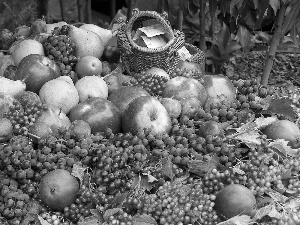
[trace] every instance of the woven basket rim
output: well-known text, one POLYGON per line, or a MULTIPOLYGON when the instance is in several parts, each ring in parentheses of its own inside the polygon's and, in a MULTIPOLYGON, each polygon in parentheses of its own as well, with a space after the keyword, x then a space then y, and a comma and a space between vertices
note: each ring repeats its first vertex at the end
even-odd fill
POLYGON ((136 13, 133 16, 128 22, 126 26, 126 33, 128 40, 132 46, 134 48, 142 52, 149 53, 155 53, 167 50, 174 42, 175 41, 175 37, 172 28, 160 14, 154 11, 140 11, 137 9, 135 9, 136 13), (144 17, 144 16, 153 17, 153 18, 158 20, 164 27, 171 37, 170 39, 165 46, 160 47, 156 48, 151 48, 143 47, 138 45, 133 41, 131 36, 132 28, 133 25, 137 18, 144 17))

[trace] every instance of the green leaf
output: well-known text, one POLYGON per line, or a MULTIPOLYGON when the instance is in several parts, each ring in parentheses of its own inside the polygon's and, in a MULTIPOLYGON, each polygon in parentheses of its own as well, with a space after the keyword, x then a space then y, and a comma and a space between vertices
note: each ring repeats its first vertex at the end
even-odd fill
POLYGON ((83 168, 81 163, 76 163, 74 164, 73 165, 71 175, 79 179, 80 180, 80 184, 82 183, 84 175, 85 168, 83 168))
POLYGON ((225 61, 221 58, 221 55, 219 49, 213 46, 212 48, 207 50, 206 53, 206 57, 209 59, 213 60, 215 62, 221 62, 225 61))
POLYGON ((250 46, 251 40, 251 34, 248 29, 247 29, 243 26, 239 26, 238 32, 237 35, 239 41, 243 47, 244 48, 246 48, 250 46))
POLYGON ((279 99, 272 99, 270 102, 270 104, 266 111, 273 114, 278 115, 282 115, 286 117, 288 119, 292 121, 295 121, 297 118, 297 114, 292 106, 293 105, 293 101, 291 99, 287 98, 281 98, 279 99))
POLYGON ((122 205, 122 204, 126 198, 127 198, 129 194, 128 192, 122 193, 119 192, 114 198, 112 202, 112 205, 116 207, 122 205))
POLYGON ((242 46, 235 41, 230 41, 227 47, 227 49, 226 53, 230 55, 230 57, 233 53, 242 48, 242 46))
POLYGON ((257 211, 253 219, 255 221, 259 220, 268 215, 272 210, 273 204, 269 204, 265 206, 257 210, 257 211))
POLYGON ((259 14, 258 19, 256 21, 256 27, 261 27, 262 21, 263 23, 264 16, 267 10, 272 10, 268 7, 270 6, 269 1, 270 0, 262 0, 264 1, 260 1, 259 14))
POLYGON ((292 5, 292 7, 290 11, 286 16, 284 20, 283 27, 282 25, 282 30, 283 34, 287 33, 298 20, 300 16, 300 1, 297 1, 296 3, 292 5))
POLYGON ((123 211, 122 208, 114 208, 106 210, 103 216, 104 220, 107 221, 109 220, 109 217, 114 215, 118 213, 123 211))
POLYGON ((275 15, 276 15, 277 12, 280 7, 280 0, 270 0, 270 4, 273 10, 275 15))

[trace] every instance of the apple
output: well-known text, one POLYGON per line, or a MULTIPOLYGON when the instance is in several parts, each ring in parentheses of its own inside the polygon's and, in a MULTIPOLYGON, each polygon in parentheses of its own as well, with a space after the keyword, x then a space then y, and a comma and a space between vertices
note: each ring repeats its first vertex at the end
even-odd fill
POLYGON ((0 118, 0 143, 3 142, 5 142, 12 138, 13 132, 13 126, 10 120, 6 118, 0 118))
POLYGON ((197 80, 193 78, 188 78, 181 76, 177 76, 167 81, 165 85, 166 85, 162 95, 165 98, 172 98, 176 99, 180 101, 183 99, 188 98, 195 97, 200 101, 201 105, 201 107, 204 105, 208 95, 207 94, 205 87, 197 80))
POLYGON ((70 133, 71 138, 73 138, 77 140, 81 140, 80 139, 85 137, 90 136, 91 132, 91 128, 89 124, 86 121, 82 120, 76 120, 72 122, 71 125, 68 130, 70 133))
POLYGON ((31 91, 37 93, 39 93, 40 88, 48 81, 57 78, 61 75, 60 70, 57 64, 52 60, 51 60, 47 57, 40 55, 36 54, 32 54, 27 56, 20 62, 15 75, 15 80, 19 80, 23 81, 26 85, 26 89, 27 91, 31 91))
POLYGON ((45 139, 49 137, 49 136, 53 134, 52 130, 49 125, 44 122, 40 121, 33 124, 33 125, 29 127, 28 132, 29 138, 30 136, 34 144, 35 143, 39 143, 37 142, 41 139, 45 139))
POLYGON ((61 169, 57 169, 52 171, 51 171, 44 175, 41 179, 39 186, 39 192, 42 202, 52 210, 57 211, 63 211, 64 208, 69 206, 75 202, 77 195, 79 191, 79 183, 77 180, 69 171, 61 169))
POLYGON ((130 102, 134 99, 141 96, 150 96, 150 94, 144 89, 140 87, 134 86, 123 86, 116 90, 115 90, 109 95, 108 100, 110 101, 120 109, 121 114, 123 114, 124 111, 130 102))
POLYGON ((71 124, 70 120, 62 110, 53 106, 47 105, 46 109, 44 109, 42 110, 40 115, 39 116, 36 120, 36 123, 40 122, 44 122, 45 123, 50 127, 53 132, 54 135, 58 135, 59 131, 60 130, 58 129, 63 127, 67 129, 69 128, 71 124))
POLYGON ((119 110, 113 103, 108 100, 104 99, 100 97, 95 97, 84 101, 80 103, 73 108, 71 110, 69 114, 70 121, 72 122, 76 120, 84 120, 90 125, 92 134, 99 132, 103 132, 107 130, 107 127, 111 129, 113 133, 117 133, 121 132, 121 114, 119 110))
POLYGON ((233 102, 236 100, 236 89, 230 79, 223 75, 219 74, 215 75, 204 75, 203 78, 203 85, 207 91, 208 97, 212 98, 216 98, 220 101, 233 102))
POLYGON ((171 119, 166 109, 157 98, 150 96, 140 96, 131 101, 125 110, 122 117, 122 124, 123 132, 131 132, 132 134, 136 134, 140 131, 144 129, 150 129, 153 134, 165 134, 170 132, 172 125, 171 119))
POLYGON ((43 56, 45 55, 43 45, 39 42, 35 40, 29 39, 24 39, 11 47, 10 49, 14 62, 15 65, 18 66, 22 59, 29 55, 33 54, 37 54, 43 56))
POLYGON ((101 75, 102 71, 102 62, 97 58, 93 56, 87 56, 80 58, 77 62, 75 67, 75 71, 78 75, 81 78, 85 76, 101 75))
POLYGON ((180 102, 180 101, 177 100, 172 98, 163 98, 160 100, 162 104, 166 109, 171 117, 178 118, 180 115, 182 111, 182 106, 180 102))
POLYGON ((102 57, 102 59, 111 63, 116 63, 120 61, 120 56, 121 54, 119 48, 115 46, 107 45, 104 49, 102 57))

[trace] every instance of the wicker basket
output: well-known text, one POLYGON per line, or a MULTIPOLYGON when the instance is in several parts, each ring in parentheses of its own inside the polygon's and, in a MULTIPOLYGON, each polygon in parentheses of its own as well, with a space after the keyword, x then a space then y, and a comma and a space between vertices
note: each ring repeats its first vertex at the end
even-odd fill
POLYGON ((187 61, 196 63, 200 64, 202 69, 202 73, 204 74, 205 68, 205 60, 206 60, 204 52, 200 50, 200 49, 193 45, 188 43, 185 43, 185 46, 188 51, 189 51, 192 56, 191 58, 187 59, 187 61))
POLYGON ((152 67, 157 67, 163 69, 169 73, 173 71, 178 63, 179 59, 177 52, 180 48, 184 46, 185 40, 184 34, 180 31, 176 30, 173 31, 169 23, 166 18, 166 14, 160 14, 154 11, 139 11, 138 9, 134 9, 132 18, 126 23, 124 20, 118 22, 121 23, 121 27, 118 32, 118 46, 121 52, 121 59, 125 66, 126 70, 129 74, 134 73, 138 73, 144 70, 148 69, 152 67), (134 31, 141 27, 142 27, 142 22, 149 19, 154 19, 165 28, 165 35, 168 40, 167 44, 161 47, 155 48, 149 48, 140 46, 135 43, 132 38, 132 31, 134 31))

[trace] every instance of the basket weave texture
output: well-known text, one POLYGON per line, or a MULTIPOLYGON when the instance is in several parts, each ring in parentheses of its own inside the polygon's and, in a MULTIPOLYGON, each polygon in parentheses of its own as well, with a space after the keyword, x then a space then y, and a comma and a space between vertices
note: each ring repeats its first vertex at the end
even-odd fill
POLYGON ((166 18, 166 14, 160 14, 154 11, 140 11, 137 9, 133 9, 133 15, 130 20, 126 23, 125 21, 118 21, 121 23, 121 27, 118 33, 118 46, 121 52, 121 58, 125 66, 126 70, 129 74, 134 73, 138 73, 144 70, 148 69, 152 67, 157 67, 163 69, 169 73, 174 70, 180 58, 177 53, 180 48, 184 46, 185 42, 185 37, 183 32, 176 30, 172 30, 170 25, 166 18), (154 19, 163 26, 165 31, 165 35, 168 41, 164 46, 156 48, 149 48, 140 46, 135 43, 132 38, 132 33, 142 26, 142 22, 150 19, 154 19))

